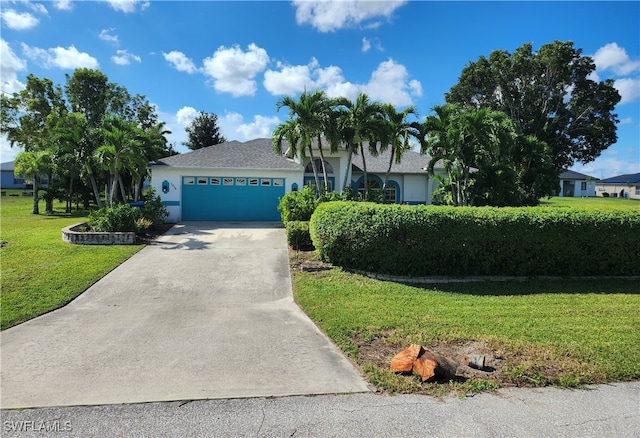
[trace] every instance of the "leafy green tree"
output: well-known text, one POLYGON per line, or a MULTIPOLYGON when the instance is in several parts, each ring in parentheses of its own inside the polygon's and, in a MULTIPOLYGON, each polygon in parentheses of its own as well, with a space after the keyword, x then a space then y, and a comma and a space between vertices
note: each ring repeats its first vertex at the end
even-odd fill
POLYGON ((411 149, 411 138, 420 141, 422 137, 422 125, 416 121, 409 121, 408 117, 417 115, 416 107, 410 106, 398 112, 394 106, 390 104, 384 104, 383 108, 388 131, 388 141, 381 144, 381 152, 385 151, 389 147, 391 150, 390 159, 382 189, 383 193, 387 187, 392 165, 394 161, 399 164, 401 162, 404 152, 411 149))
MULTIPOLYGON (((277 111, 286 106, 289 110, 289 119, 277 126, 274 130, 272 138, 274 153, 283 154, 282 144, 285 139, 289 146, 289 156, 293 157, 299 154, 304 158, 309 154, 317 191, 321 186, 312 146, 313 139, 317 139, 320 145, 322 135, 327 131, 331 118, 330 109, 333 103, 326 95, 325 91, 318 90, 309 93, 305 91, 300 96, 299 100, 286 96, 278 100, 276 104, 277 111)), ((325 190, 327 186, 326 171, 324 167, 324 159, 321 159, 325 181, 325 190)), ((333 137, 330 142, 335 145, 333 137)))
POLYGON ((464 106, 483 107, 504 112, 513 120, 520 135, 533 136, 550 147, 552 160, 557 174, 563 168, 569 167, 575 162, 587 163, 592 161, 617 140, 616 130, 617 116, 613 111, 620 98, 611 79, 597 82, 589 78, 595 70, 593 58, 582 55, 582 49, 575 49, 572 42, 555 41, 541 46, 538 52, 534 52, 530 43, 524 44, 513 53, 502 50, 493 51, 488 58, 482 56, 475 62, 471 62, 464 68, 458 81, 445 96, 448 103, 456 103, 464 106))
POLYGON ((201 111, 186 129, 188 140, 182 144, 193 150, 210 146, 226 142, 225 137, 221 135, 218 125, 218 118, 216 114, 208 113, 201 111))
POLYGON ((126 194, 121 179, 121 173, 132 168, 139 166, 144 157, 141 152, 139 137, 139 130, 133 122, 127 122, 115 116, 109 116, 104 119, 104 127, 102 131, 103 144, 96 149, 95 153, 97 158, 102 162, 104 167, 109 171, 111 179, 111 186, 108 199, 110 207, 114 205, 114 199, 117 189, 119 183, 120 185, 122 198, 126 201, 126 194))
POLYGON ((344 177, 343 190, 347 188, 348 177, 353 155, 359 151, 362 155, 364 176, 365 198, 368 192, 368 175, 364 150, 365 142, 371 154, 377 155, 377 141, 386 142, 386 126, 383 105, 378 102, 372 102, 366 93, 360 93, 353 102, 345 98, 335 100, 340 107, 337 121, 341 139, 346 145, 348 152, 347 166, 344 177))
POLYGON ((16 174, 25 176, 32 181, 33 187, 33 205, 32 214, 39 214, 39 191, 41 183, 41 175, 47 172, 50 166, 50 152, 41 150, 39 151, 23 151, 17 154, 15 161, 15 166, 14 170, 16 174))

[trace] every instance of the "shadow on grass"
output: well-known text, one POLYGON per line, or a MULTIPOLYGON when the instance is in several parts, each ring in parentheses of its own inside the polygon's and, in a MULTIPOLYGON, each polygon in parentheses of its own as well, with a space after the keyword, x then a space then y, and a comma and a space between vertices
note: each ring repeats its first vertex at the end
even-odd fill
POLYGON ((558 294, 640 294, 640 279, 636 278, 603 278, 567 279, 528 279, 520 281, 482 281, 463 283, 446 283, 413 285, 419 288, 459 294, 483 296, 506 296, 515 295, 558 294))

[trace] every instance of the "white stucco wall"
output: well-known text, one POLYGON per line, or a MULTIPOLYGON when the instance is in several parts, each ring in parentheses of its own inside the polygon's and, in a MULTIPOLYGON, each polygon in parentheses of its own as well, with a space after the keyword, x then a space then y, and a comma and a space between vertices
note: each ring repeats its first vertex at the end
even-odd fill
POLYGON ((401 197, 403 203, 413 203, 430 204, 430 198, 428 195, 428 176, 426 171, 424 175, 418 174, 410 174, 404 175, 404 182, 405 188, 404 193, 401 197))
POLYGON ((182 176, 207 177, 211 177, 215 176, 224 177, 247 177, 270 178, 281 178, 285 179, 285 193, 290 192, 295 183, 299 189, 303 187, 303 175, 302 171, 239 169, 206 169, 184 168, 177 168, 162 166, 154 166, 150 169, 152 174, 151 181, 151 185, 155 188, 156 192, 161 198, 169 213, 168 222, 179 222, 181 219, 182 191, 182 176), (168 193, 163 193, 162 188, 162 184, 166 180, 169 184, 169 189, 168 193))

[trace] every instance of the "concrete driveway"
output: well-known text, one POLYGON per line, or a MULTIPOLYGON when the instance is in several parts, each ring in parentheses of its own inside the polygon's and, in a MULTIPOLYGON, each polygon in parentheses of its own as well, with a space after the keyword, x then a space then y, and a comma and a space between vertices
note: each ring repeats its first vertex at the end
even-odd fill
POLYGON ((1 408, 89 405, 159 401, 362 392, 370 389, 352 365, 293 302, 284 229, 273 223, 248 224, 189 222, 176 225, 155 244, 148 246, 110 273, 65 307, 1 332, 1 408))

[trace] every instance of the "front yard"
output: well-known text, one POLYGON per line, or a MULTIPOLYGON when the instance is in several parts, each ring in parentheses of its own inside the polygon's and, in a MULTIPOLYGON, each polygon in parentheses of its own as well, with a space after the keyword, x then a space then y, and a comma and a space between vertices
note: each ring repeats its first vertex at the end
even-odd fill
POLYGON ((100 246, 71 245, 62 241, 61 228, 86 220, 88 212, 82 211, 64 214, 64 204, 56 202, 54 208, 55 214, 31 215, 32 198, 8 196, 2 198, 0 209, 2 247, 0 253, 2 266, 1 273, 0 323, 2 330, 65 305, 83 292, 94 283, 142 248, 144 245, 100 246))

